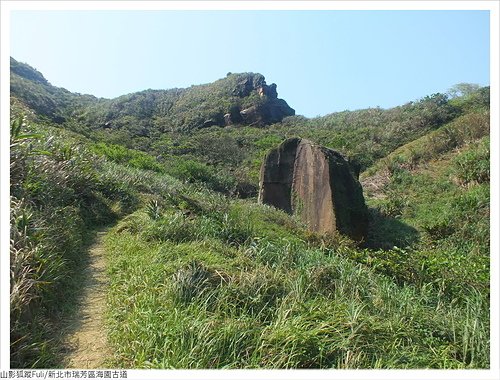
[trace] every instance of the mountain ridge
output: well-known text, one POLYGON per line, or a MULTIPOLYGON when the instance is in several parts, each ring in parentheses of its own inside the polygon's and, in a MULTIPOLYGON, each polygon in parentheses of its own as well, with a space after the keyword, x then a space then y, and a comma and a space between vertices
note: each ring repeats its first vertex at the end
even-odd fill
POLYGON ((182 130, 186 131, 214 126, 245 125, 265 126, 280 121, 285 117, 294 115, 295 111, 282 99, 278 98, 275 84, 267 84, 263 75, 258 73, 244 73, 234 74, 230 73, 225 77, 210 83, 190 86, 186 88, 160 89, 150 89, 139 91, 109 99, 75 93, 60 87, 53 86, 41 73, 29 65, 17 61, 11 57, 11 93, 22 100, 35 111, 50 118, 57 123, 61 123, 74 116, 89 126, 108 128, 120 128, 134 123, 142 125, 138 135, 144 135, 150 128, 182 130), (153 125, 144 119, 156 117, 159 125, 153 125), (137 120, 118 120, 128 116, 133 116, 137 120), (93 114, 89 109, 97 109, 93 114))

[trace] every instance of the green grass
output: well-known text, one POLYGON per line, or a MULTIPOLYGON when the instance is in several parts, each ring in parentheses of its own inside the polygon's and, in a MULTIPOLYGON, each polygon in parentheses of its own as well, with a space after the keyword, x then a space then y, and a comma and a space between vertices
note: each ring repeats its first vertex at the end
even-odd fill
MULTIPOLYGON (((372 228, 364 249, 339 235, 321 236, 308 232, 299 221, 282 212, 250 200, 232 199, 199 183, 186 183, 160 171, 100 159, 67 142, 43 142, 28 147, 18 135, 19 147, 14 150, 13 225, 18 234, 13 248, 15 279, 26 292, 12 293, 13 366, 57 366, 58 358, 50 316, 56 313, 57 300, 74 290, 74 273, 83 263, 83 236, 93 226, 106 223, 128 213, 106 236, 109 283, 107 321, 114 357, 108 359, 110 366, 134 368, 489 368, 489 244, 488 240, 489 190, 489 138, 462 139, 445 153, 432 154, 407 165, 411 157, 390 158, 389 173, 380 197, 367 199, 372 211, 372 228), (43 235, 36 234, 43 216, 51 230, 43 235), (30 268, 29 277, 22 277, 23 268, 30 268), (49 286, 22 287, 26 284, 45 284, 49 286)), ((387 164, 371 174, 376 175, 387 168, 387 164)))
POLYGON ((472 368, 488 366, 488 326, 480 321, 485 317, 481 296, 474 294, 464 308, 453 307, 428 288, 398 287, 389 280, 337 256, 325 257, 321 252, 305 251, 302 258, 306 270, 278 271, 261 265, 241 271, 247 264, 244 256, 229 257, 209 244, 145 246, 133 236, 121 235, 108 241, 113 258, 109 269, 113 278, 110 297, 111 340, 117 349, 114 365, 136 368, 419 368, 472 368))
POLYGON ((356 253, 355 260, 379 268, 400 282, 432 282, 438 291, 448 294, 450 299, 467 300, 471 291, 478 291, 488 297, 489 293, 489 143, 489 113, 478 112, 468 114, 398 149, 362 174, 363 182, 369 190, 368 204, 372 207, 373 220, 369 245, 385 249, 376 254, 356 253))
MULTIPOLYGON (((63 320, 74 311, 82 283, 81 273, 86 264, 86 250, 96 228, 112 223, 138 206, 141 201, 137 183, 125 175, 128 169, 118 170, 121 166, 100 160, 87 150, 80 137, 62 130, 34 124, 28 125, 22 118, 13 121, 11 127, 11 197, 10 201, 11 225, 10 267, 11 271, 10 307, 11 368, 47 368, 61 366, 63 349, 59 330, 63 320)), ((148 181, 151 191, 158 183, 148 181)), ((142 172, 143 178, 148 176, 147 172, 142 172)))
MULTIPOLYGON (((90 113, 70 117, 66 110, 48 109, 41 85, 31 85, 36 97, 26 104, 14 98, 14 110, 41 109, 54 120, 65 119, 65 127, 84 133, 87 137, 49 125, 13 123, 11 142, 11 367, 50 367, 60 365, 54 320, 68 313, 78 289, 78 272, 85 264, 85 241, 95 227, 120 220, 105 238, 110 284, 106 314, 109 338, 116 354, 108 360, 110 366, 133 368, 489 368, 489 115, 487 111, 488 89, 450 101, 438 94, 390 110, 372 109, 337 113, 314 119, 292 117, 268 128, 209 128, 182 134, 201 120, 189 105, 206 96, 214 108, 221 105, 208 86, 195 87, 177 106, 187 120, 154 119, 151 137, 144 136, 146 115, 138 113, 154 92, 131 95, 111 102, 132 105, 110 127, 93 133, 83 121, 100 124, 108 103, 96 110, 86 109, 95 100, 54 92, 53 101, 81 102, 80 111, 90 113), (254 197, 260 164, 267 151, 288 136, 300 136, 343 151, 360 163, 372 222, 368 238, 361 247, 339 234, 322 236, 307 231, 301 221, 273 208, 256 204, 254 197), (124 145, 148 151, 140 152, 124 145)), ((237 77, 230 76, 219 90, 226 93, 237 77)), ((163 93, 166 107, 169 95, 179 96, 175 91, 163 93)), ((23 82, 13 80, 17 91, 23 90, 23 82)), ((34 113, 31 120, 43 120, 34 113)))
POLYGON ((147 210, 138 211, 119 224, 107 238, 108 268, 111 281, 108 314, 111 341, 116 350, 112 365, 133 368, 484 368, 489 366, 488 302, 484 294, 472 288, 462 302, 450 300, 448 291, 437 291, 434 283, 439 277, 428 278, 429 282, 402 281, 398 284, 379 267, 357 263, 351 256, 364 253, 347 242, 333 241, 326 245, 314 240, 296 221, 276 210, 242 201, 219 204, 231 221, 229 229, 212 209, 200 208, 197 213, 184 214, 174 205, 165 206, 159 218, 148 216, 147 210))
POLYGON ((109 316, 110 339, 117 351, 112 365, 139 368, 489 368, 489 246, 488 237, 489 219, 489 139, 482 115, 471 115, 404 146, 364 175, 365 180, 388 170, 387 178, 377 197, 368 198, 372 217, 370 236, 363 249, 341 236, 323 237, 307 232, 300 222, 281 212, 249 201, 231 200, 199 188, 179 187, 176 193, 157 201, 153 208, 140 210, 119 224, 108 237, 107 246, 111 284, 109 316), (422 151, 432 139, 435 149, 422 151))

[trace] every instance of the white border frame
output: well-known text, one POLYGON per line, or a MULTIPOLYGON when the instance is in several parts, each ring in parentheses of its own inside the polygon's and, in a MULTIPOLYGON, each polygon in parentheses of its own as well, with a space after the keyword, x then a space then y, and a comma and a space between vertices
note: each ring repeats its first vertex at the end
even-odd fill
MULTIPOLYGON (((491 97, 491 147, 500 148, 499 111, 499 19, 500 2, 494 0, 486 1, 289 1, 257 1, 1 1, 1 29, 0 88, 1 92, 0 167, 1 171, 0 202, 0 287, 1 291, 0 300, 1 323, 0 328, 0 362, 2 370, 8 369, 10 360, 9 293, 9 223, 9 146, 10 104, 9 100, 10 86, 10 12, 14 10, 490 10, 490 75, 491 97)), ((239 378, 244 379, 302 379, 306 377, 313 379, 331 379, 332 377, 346 379, 382 379, 386 380, 415 379, 473 379, 500 380, 499 340, 499 247, 500 204, 499 187, 500 150, 491 148, 491 213, 490 217, 491 255, 491 289, 490 362, 491 368, 487 370, 161 370, 129 370, 128 374, 130 379, 227 379, 239 378)))

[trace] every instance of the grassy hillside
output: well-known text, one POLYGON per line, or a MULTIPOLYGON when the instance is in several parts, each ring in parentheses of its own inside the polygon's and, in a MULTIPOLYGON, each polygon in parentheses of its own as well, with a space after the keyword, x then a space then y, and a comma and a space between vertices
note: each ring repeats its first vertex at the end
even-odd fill
MULTIPOLYGON (((477 251, 454 251, 465 239, 461 232, 455 235, 456 245, 449 247, 443 244, 432 252, 424 249, 395 248, 385 251, 356 248, 352 243, 339 237, 325 238, 308 233, 294 220, 281 212, 246 201, 232 201, 202 192, 188 192, 190 203, 169 194, 121 221, 108 238, 110 287, 108 319, 110 326, 110 338, 117 350, 111 365, 138 368, 463 368, 487 367, 489 362, 488 255, 487 245, 471 240, 467 244, 477 246, 477 251)), ((481 227, 476 237, 483 236, 487 221, 480 217, 468 228, 481 227)), ((484 203, 485 194, 479 189, 463 195, 464 199, 480 196, 484 203)), ((462 214, 469 215, 478 205, 461 209, 462 214)))
POLYGON ((39 116, 62 125, 67 129, 92 137, 119 142, 135 148, 148 149, 151 141, 166 132, 187 132, 212 126, 222 127, 228 124, 245 125, 253 124, 261 126, 280 121, 286 116, 295 115, 294 110, 288 106, 284 100, 278 99, 275 84, 267 85, 263 75, 256 73, 229 74, 224 78, 208 84, 192 86, 184 89, 156 90, 150 89, 110 99, 97 98, 92 96, 72 93, 63 88, 52 86, 35 68, 11 58, 11 93, 28 106, 39 116), (224 120, 226 114, 230 116, 231 121, 224 120))
MULTIPOLYGON (((388 171, 384 185, 367 192, 373 220, 368 248, 361 249, 341 237, 321 237, 308 233, 294 220, 278 211, 246 201, 217 198, 191 208, 182 203, 162 200, 134 214, 122 221, 108 239, 112 284, 110 294, 111 339, 119 349, 112 363, 119 366, 147 368, 455 368, 488 367, 489 323, 489 118, 486 112, 467 115, 400 148, 363 175, 366 189, 388 171)), ((195 192, 189 196, 201 202, 209 197, 195 192)))
POLYGON ((15 367, 49 367, 61 365, 62 347, 56 333, 61 320, 74 310, 80 282, 78 275, 86 264, 86 244, 97 226, 115 224, 106 239, 109 280, 107 318, 109 340, 116 354, 107 359, 110 366, 145 368, 489 368, 489 88, 451 99, 439 93, 396 108, 347 111, 313 119, 294 116, 267 126, 234 125, 230 127, 191 128, 190 115, 202 113, 192 105, 233 107, 231 101, 251 102, 254 95, 225 99, 242 78, 234 73, 216 84, 163 92, 148 91, 107 101, 54 89, 39 73, 14 61, 11 106, 14 117, 11 128, 11 366, 15 367), (256 203, 257 171, 266 152, 289 136, 299 136, 345 152, 362 167, 361 178, 371 217, 369 239, 359 245, 340 235, 321 236, 310 232, 296 219, 280 211, 256 203), (149 111, 174 93, 176 112, 172 124, 149 111), (128 127, 144 122, 147 134, 135 133, 128 127))

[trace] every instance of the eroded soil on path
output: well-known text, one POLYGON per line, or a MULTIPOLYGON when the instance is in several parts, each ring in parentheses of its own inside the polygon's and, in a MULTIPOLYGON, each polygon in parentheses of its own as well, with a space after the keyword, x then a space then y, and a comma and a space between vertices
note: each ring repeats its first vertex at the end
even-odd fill
POLYGON ((106 292, 107 282, 103 240, 108 228, 97 232, 94 243, 89 247, 89 262, 84 270, 83 277, 81 298, 78 304, 78 310, 72 318, 67 321, 68 331, 67 344, 67 355, 65 359, 65 368, 90 369, 101 368, 105 366, 104 360, 110 356, 109 348, 107 344, 105 324, 106 292))

